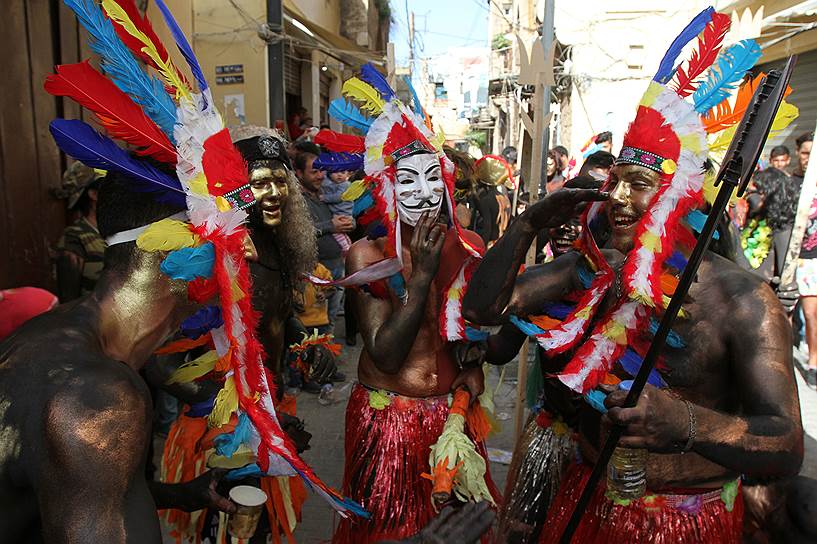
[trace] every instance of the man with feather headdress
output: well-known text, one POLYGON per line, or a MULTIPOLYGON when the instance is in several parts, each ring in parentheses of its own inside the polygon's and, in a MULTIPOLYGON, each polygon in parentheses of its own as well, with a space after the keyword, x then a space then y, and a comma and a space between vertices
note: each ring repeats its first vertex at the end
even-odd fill
POLYGON ((105 135, 80 120, 55 119, 49 126, 56 143, 66 153, 90 167, 109 171, 98 197, 98 226, 107 243, 104 273, 92 294, 31 321, 0 346, 2 405, 0 415, 9 434, 0 449, 0 496, 9 513, 2 518, 4 539, 56 542, 161 542, 156 507, 194 510, 210 505, 229 510, 235 506, 216 494, 213 471, 187 484, 148 484, 143 477, 152 412, 145 384, 137 372, 154 353, 178 353, 196 347, 212 348, 178 370, 187 376, 213 378, 221 388, 214 397, 194 408, 205 415, 219 456, 251 460, 237 476, 299 477, 343 516, 366 512, 322 482, 298 456, 295 446, 282 429, 276 413, 274 381, 264 365, 264 350, 256 335, 257 317, 251 304, 252 286, 246 258, 248 246, 247 211, 256 201, 242 154, 232 143, 193 50, 163 0, 155 0, 176 45, 190 68, 194 81, 186 81, 131 0, 63 0, 88 32, 91 49, 99 56, 104 75, 86 62, 59 66, 44 86, 51 94, 70 97, 94 114, 105 135), (185 337, 157 349, 178 331, 185 337), (122 150, 113 137, 132 146, 133 154, 122 150))
MULTIPOLYGON (((478 235, 460 228, 454 209, 455 168, 442 149, 443 135, 435 134, 415 98, 413 109, 399 101, 386 81, 371 65, 363 66, 360 75, 345 82, 342 94, 362 104, 363 113, 352 103, 339 98, 330 105, 329 114, 366 134, 365 138, 321 130, 314 141, 330 150, 315 161, 314 167, 325 171, 365 169, 366 177, 352 184, 343 198, 354 201, 354 212, 367 237, 353 244, 346 259, 347 276, 334 283, 351 289, 364 344, 358 368, 358 384, 353 388, 346 413, 346 447, 344 490, 368 510, 370 519, 343 520, 334 534, 335 543, 366 543, 415 535, 435 513, 431 482, 420 476, 425 473, 447 474, 462 484, 458 498, 495 502, 498 496, 486 471, 483 438, 489 427, 476 398, 483 392, 482 341, 488 336, 466 326, 461 314, 460 300, 483 249, 478 235), (452 456, 430 466, 429 450, 443 435, 449 413, 449 394, 463 387, 475 402, 459 406, 460 415, 467 418, 467 430, 456 435, 471 455, 458 477, 460 466, 452 456)), ((441 496, 451 496, 451 485, 441 496)))
POLYGON ((630 378, 636 374, 694 242, 708 149, 704 123, 698 114, 710 112, 760 56, 754 42, 739 42, 725 50, 705 80, 696 80, 714 61, 730 20, 708 8, 699 14, 672 44, 641 101, 606 186, 607 203, 591 203, 584 214, 581 250, 516 274, 538 230, 561 224, 596 196, 584 190, 564 190, 548 196, 525 212, 485 256, 464 299, 464 311, 467 318, 482 323, 514 322, 540 343, 546 366, 561 359, 559 367, 543 369, 557 376, 570 403, 585 398, 577 418, 581 460, 569 467, 544 523, 541 542, 558 541, 586 482, 603 440, 605 424, 615 423, 626 427, 619 447, 646 450, 646 495, 624 499, 599 485, 573 538, 580 542, 740 542, 743 512, 740 484, 741 474, 769 480, 797 474, 803 455, 802 429, 791 365, 790 330, 785 314, 768 286, 730 261, 708 252, 678 322, 669 337, 665 354, 635 408, 622 408, 630 378), (610 249, 599 251, 588 226, 607 219, 611 233, 610 249), (700 34, 698 48, 686 66, 676 63, 683 46, 700 34))

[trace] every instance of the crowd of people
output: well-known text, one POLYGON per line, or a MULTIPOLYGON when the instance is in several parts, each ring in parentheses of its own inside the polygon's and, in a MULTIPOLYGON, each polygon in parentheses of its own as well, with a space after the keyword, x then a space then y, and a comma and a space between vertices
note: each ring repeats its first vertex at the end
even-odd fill
MULTIPOLYGON (((58 194, 75 217, 53 249, 58 293, 24 287, 0 292, 0 500, 6 506, 0 531, 9 542, 161 542, 160 519, 176 542, 294 542, 310 489, 338 513, 333 543, 559 542, 600 457, 606 434, 616 425, 622 436, 575 529, 574 542, 807 542, 816 539, 817 482, 798 475, 805 454, 791 331, 810 355, 801 371, 808 386, 817 387, 817 197, 804 213, 802 195, 814 134, 799 135, 794 156, 782 145, 754 170, 749 190, 723 216, 655 366, 635 407, 625 402, 683 275, 712 203, 706 196, 714 175, 704 122, 717 115, 719 102, 684 91, 694 84, 677 57, 691 36, 685 29, 651 81, 618 148, 610 131, 593 136, 574 159, 560 144, 551 148, 539 188, 524 183, 516 148, 476 157, 445 142, 415 97, 404 104, 373 65, 363 65, 334 111, 354 132, 315 126, 303 108, 290 118, 286 132, 250 125, 224 128, 194 55, 184 55, 195 78, 168 77, 168 96, 132 96, 145 121, 137 135, 110 119, 110 109, 95 111, 106 136, 80 121, 55 120, 50 127, 58 146, 74 158, 58 194), (345 344, 363 343, 346 411, 343 489, 327 486, 300 457, 313 435, 297 414, 297 392, 317 394, 352 377, 339 370, 345 348, 334 339, 343 316, 345 344), (504 494, 491 478, 485 441, 494 428, 486 370, 515 360, 526 338, 536 351, 530 413, 514 452, 504 494), (266 499, 250 506, 232 492, 242 484, 254 488, 266 499), (233 521, 258 507, 249 537, 233 521), (152 467, 154 432, 163 436, 160 467, 152 467), (178 109, 168 124, 166 101, 178 109), (126 152, 107 136, 130 144, 126 152)), ((687 27, 724 36, 730 19, 707 8, 687 27)), ((177 72, 170 60, 161 60, 163 74, 177 72)), ((130 77, 155 82, 139 67, 130 77)), ((692 55, 716 62, 712 50, 692 55)), ((116 68, 120 53, 103 61, 116 68)))

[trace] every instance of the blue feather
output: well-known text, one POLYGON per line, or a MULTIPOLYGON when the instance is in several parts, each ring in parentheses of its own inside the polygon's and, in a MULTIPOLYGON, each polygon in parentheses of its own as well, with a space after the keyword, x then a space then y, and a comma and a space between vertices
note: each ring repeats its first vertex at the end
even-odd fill
MULTIPOLYGON (((631 376, 635 377, 641 367, 643 360, 644 359, 629 347, 618 361, 622 368, 626 372, 631 376)), ((658 372, 653 368, 648 378, 648 383, 657 387, 665 387, 666 384, 658 372)))
MULTIPOLYGON (((686 343, 678 334, 673 331, 670 331, 667 337, 666 344, 673 348, 677 349, 681 349, 686 347, 686 343)), ((650 334, 655 335, 659 327, 659 322, 655 318, 651 318, 649 326, 649 330, 650 334)))
POLYGON ((369 84, 377 90, 385 101, 391 100, 395 93, 381 73, 370 63, 366 63, 361 67, 360 78, 365 82, 369 84))
POLYGON ((314 161, 314 167, 317 169, 331 172, 346 171, 355 171, 363 168, 364 159, 363 154, 339 152, 330 152, 328 153, 321 153, 319 157, 314 161))
POLYGON ((217 436, 213 441, 215 448, 217 454, 229 458, 231 458, 241 444, 247 443, 250 437, 252 427, 250 419, 247 414, 243 412, 239 414, 236 426, 232 433, 225 433, 217 436))
POLYGON ((729 47, 718 56, 716 63, 710 70, 706 81, 700 85, 693 95, 693 101, 697 112, 701 114, 705 113, 729 97, 731 93, 742 80, 746 72, 752 68, 761 56, 761 50, 758 44, 753 40, 742 40, 729 47))
MULTIPOLYGON (((708 218, 708 215, 698 210, 693 210, 692 212, 688 213, 685 219, 688 225, 697 233, 701 233, 708 218)), ((713 234, 713 240, 719 240, 720 236, 719 232, 715 231, 713 234)))
POLYGON ((220 306, 206 306, 184 320, 180 327, 180 331, 186 338, 196 339, 211 330, 223 326, 223 320, 220 306))
POLYGON ((142 192, 159 192, 157 199, 186 208, 186 196, 178 180, 141 161, 134 159, 110 139, 100 134, 87 124, 79 120, 54 119, 48 127, 56 143, 63 152, 92 168, 116 171, 128 176, 134 190, 142 192))
POLYGON ((397 297, 402 299, 406 293, 406 287, 405 280, 399 271, 388 278, 388 284, 394 292, 397 297))
POLYGON ((686 265, 687 265, 688 261, 680 252, 676 250, 672 254, 664 263, 680 272, 682 272, 686 265))
POLYGON ((123 92, 127 93, 162 130, 174 142, 173 128, 176 121, 176 106, 160 81, 144 72, 140 67, 128 49, 117 36, 110 20, 106 17, 97 3, 92 0, 63 0, 66 6, 74 11, 79 21, 91 35, 90 44, 92 50, 102 58, 101 66, 106 74, 123 92))
POLYGON ((404 80, 412 96, 413 108, 414 112, 422 116, 425 121, 426 119, 426 115, 418 96, 411 82, 411 80, 408 76, 404 76, 404 80))
POLYGON ((665 54, 652 80, 662 84, 669 82, 674 75, 677 69, 676 61, 686 44, 699 35, 706 27, 711 20, 714 9, 710 6, 701 11, 683 30, 674 40, 665 54))
POLYGON ((355 217, 359 215, 369 208, 374 205, 374 199, 370 193, 366 192, 353 202, 353 214, 355 217))
POLYGON ((482 341, 487 340, 490 335, 489 331, 485 331, 468 326, 466 326, 465 331, 466 338, 470 341, 482 341))
POLYGON ((208 278, 212 276, 213 269, 215 261, 215 252, 213 244, 210 241, 200 246, 193 248, 183 248, 170 252, 160 265, 160 270, 172 279, 178 279, 186 281, 191 281, 198 277, 208 278))
POLYGON ((562 303, 546 303, 543 309, 543 313, 549 317, 555 319, 564 320, 575 309, 575 305, 573 305, 562 303))
POLYGON ((592 271, 588 269, 586 265, 579 265, 577 269, 580 281, 585 289, 588 289, 592 284, 595 279, 595 275, 592 271))
POLYGON ((510 315, 509 319, 520 331, 529 336, 535 336, 543 333, 544 331, 539 327, 527 321, 521 319, 514 315, 510 315))
POLYGON ((348 126, 359 130, 364 133, 368 131, 374 120, 360 112, 358 108, 340 97, 331 101, 328 110, 330 116, 348 126))
POLYGON ((602 414, 607 413, 607 409, 604 403, 607 395, 603 392, 597 389, 593 389, 584 394, 583 398, 588 404, 602 414))
POLYGON ((209 415, 212 411, 215 402, 216 394, 214 394, 211 398, 207 400, 191 404, 190 405, 188 411, 184 414, 188 417, 204 417, 209 415))
POLYGON ((188 64, 192 74, 198 85, 200 92, 204 92, 208 87, 208 85, 201 68, 190 45, 181 29, 163 0, 155 0, 158 8, 159 8, 167 25, 170 30, 178 48, 188 64))
POLYGON ((240 468, 230 470, 224 477, 228 481, 236 481, 248 478, 258 478, 267 475, 262 471, 257 463, 252 463, 240 468))
POLYGON ((375 222, 368 226, 366 232, 367 239, 374 240, 385 236, 389 233, 386 228, 383 224, 379 222, 375 222))

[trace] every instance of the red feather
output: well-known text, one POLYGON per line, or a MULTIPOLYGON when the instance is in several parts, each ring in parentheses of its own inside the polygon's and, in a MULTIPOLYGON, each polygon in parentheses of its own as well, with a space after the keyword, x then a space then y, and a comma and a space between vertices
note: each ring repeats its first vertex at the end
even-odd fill
POLYGON ((353 135, 347 135, 324 129, 318 132, 314 139, 315 143, 325 147, 331 151, 336 152, 361 153, 365 152, 365 138, 353 135))
POLYGON ((203 144, 204 150, 202 158, 202 164, 207 181, 209 191, 211 195, 221 196, 248 183, 247 167, 240 152, 233 145, 228 130, 225 128, 208 138, 203 144))
POLYGON ((150 156, 161 162, 175 165, 177 158, 175 148, 165 133, 122 91, 112 82, 97 71, 86 61, 80 63, 56 66, 56 73, 47 77, 44 87, 47 92, 55 96, 67 96, 95 114, 97 119, 111 137, 121 140, 136 147, 136 154, 150 156))
POLYGON ((721 48, 723 40, 731 25, 731 18, 727 15, 716 12, 712 14, 712 19, 698 38, 697 48, 693 51, 685 69, 679 66, 674 79, 674 86, 679 96, 684 97, 693 93, 697 89, 696 78, 713 64, 721 48))
MULTIPOLYGON (((161 41, 155 33, 146 15, 143 17, 139 12, 135 5, 133 0, 114 0, 126 13, 136 28, 148 37, 163 61, 168 61, 170 56, 161 41)), ((146 64, 158 70, 158 66, 147 54, 142 51, 144 44, 129 33, 118 23, 111 19, 114 28, 119 38, 137 58, 141 60, 146 64)), ((187 84, 187 80, 184 76, 174 65, 174 68, 181 81, 187 84)))

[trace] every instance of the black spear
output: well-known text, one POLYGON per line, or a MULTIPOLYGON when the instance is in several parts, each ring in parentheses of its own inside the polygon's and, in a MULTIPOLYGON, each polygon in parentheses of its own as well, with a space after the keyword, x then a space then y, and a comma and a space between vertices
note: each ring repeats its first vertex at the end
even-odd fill
MULTIPOLYGON (((657 331, 625 400, 624 408, 635 407, 649 376, 662 352, 668 335, 686 297, 714 233, 718 220, 725 209, 735 188, 738 196, 742 196, 763 148, 774 118, 781 102, 797 57, 791 56, 782 73, 778 70, 771 70, 758 87, 737 129, 715 181, 715 185, 721 186, 674 293, 661 320, 657 331)), ((601 450, 588 480, 560 539, 561 544, 569 544, 577 527, 625 428, 614 424, 601 450)))

